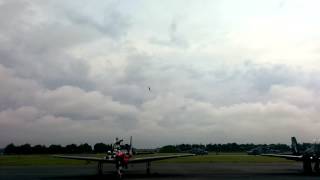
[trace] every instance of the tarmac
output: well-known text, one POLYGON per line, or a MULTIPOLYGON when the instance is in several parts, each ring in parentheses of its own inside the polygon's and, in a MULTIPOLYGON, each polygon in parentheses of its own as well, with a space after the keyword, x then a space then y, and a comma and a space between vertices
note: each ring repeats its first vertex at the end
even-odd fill
MULTIPOLYGON (((283 180, 287 179, 294 180, 306 179, 311 180, 320 178, 320 175, 312 174, 314 175, 305 175, 302 170, 302 163, 234 163, 236 164, 228 163, 185 163, 181 164, 177 163, 153 163, 151 167, 151 174, 147 175, 145 170, 146 170, 145 164, 138 164, 133 166, 129 166, 129 169, 125 171, 124 179, 138 180, 139 179, 148 180, 146 179, 160 180, 164 179, 169 180, 183 180, 205 179, 203 180, 212 179, 244 179, 248 180, 253 179, 283 180)), ((87 164, 89 165, 69 166, 48 166, 34 167, 36 166, 18 167, 14 166, 10 167, 0 167, 0 180, 88 180, 117 179, 114 166, 105 164, 103 175, 97 175, 96 164, 87 164)))

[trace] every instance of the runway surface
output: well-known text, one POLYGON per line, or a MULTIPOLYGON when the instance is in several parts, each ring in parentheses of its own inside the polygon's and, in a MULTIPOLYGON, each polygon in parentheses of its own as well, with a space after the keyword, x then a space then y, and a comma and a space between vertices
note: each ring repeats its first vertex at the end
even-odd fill
MULTIPOLYGON (((146 175, 145 170, 145 164, 134 165, 134 167, 130 167, 126 172, 125 179, 150 179, 159 180, 163 179, 170 180, 172 179, 177 180, 184 179, 188 180, 199 179, 263 179, 281 180, 288 179, 292 180, 299 179, 319 179, 320 175, 304 175, 301 168, 301 163, 260 163, 256 164, 252 163, 248 164, 235 163, 237 164, 227 163, 190 163, 186 164, 172 163, 154 163, 152 166, 150 175, 146 175)), ((87 180, 92 179, 96 180, 105 179, 116 179, 113 166, 109 165, 104 165, 104 175, 101 176, 97 175, 96 166, 93 164, 82 166, 46 166, 36 167, 32 166, 26 167, 0 167, 0 179, 3 180, 76 180, 87 180)))

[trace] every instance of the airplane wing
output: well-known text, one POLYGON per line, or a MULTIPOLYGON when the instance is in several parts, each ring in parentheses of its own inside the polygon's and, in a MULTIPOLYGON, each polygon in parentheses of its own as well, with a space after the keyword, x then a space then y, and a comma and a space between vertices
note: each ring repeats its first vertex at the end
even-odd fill
POLYGON ((69 156, 57 155, 53 155, 53 157, 60 158, 68 159, 79 160, 93 161, 97 162, 110 163, 115 163, 115 161, 113 160, 103 158, 93 157, 76 156, 69 156))
POLYGON ((145 157, 139 158, 129 159, 129 163, 139 163, 148 162, 161 160, 174 158, 183 157, 194 156, 194 154, 184 154, 182 155, 175 155, 161 156, 149 157, 145 157))
MULTIPOLYGON (((147 157, 139 158, 129 159, 129 163, 139 163, 155 161, 167 159, 176 158, 181 157, 194 156, 194 154, 185 154, 181 155, 175 155, 163 156, 147 157)), ((67 159, 80 160, 93 161, 97 162, 110 163, 115 163, 115 160, 95 157, 91 157, 77 156, 72 156, 56 155, 52 156, 54 157, 67 159)))
POLYGON ((261 156, 266 156, 273 157, 284 158, 290 160, 301 161, 303 160, 303 156, 301 155, 288 155, 274 154, 261 154, 261 156))

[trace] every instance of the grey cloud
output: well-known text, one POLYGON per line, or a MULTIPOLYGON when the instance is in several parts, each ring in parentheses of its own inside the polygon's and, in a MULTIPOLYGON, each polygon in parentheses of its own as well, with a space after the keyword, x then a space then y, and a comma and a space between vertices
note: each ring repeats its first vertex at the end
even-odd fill
MULTIPOLYGON (((95 139, 108 136, 112 136, 115 132, 111 129, 107 131, 104 128, 111 124, 107 124, 102 121, 76 121, 63 117, 56 117, 51 115, 47 115, 41 112, 37 109, 33 107, 22 107, 15 110, 9 110, 0 112, 0 133, 1 137, 0 142, 1 146, 7 145, 9 143, 13 142, 17 144, 29 143, 36 144, 61 144, 80 143, 87 142, 91 143, 95 143, 95 139)), ((114 128, 116 132, 119 129, 114 128)))
MULTIPOLYGON (((314 117, 319 115, 317 111, 310 108, 301 108, 284 102, 263 104, 259 103, 246 103, 229 106, 217 107, 209 103, 205 103, 182 97, 176 94, 172 94, 147 101, 142 107, 139 116, 141 126, 130 126, 128 132, 124 132, 124 127, 116 125, 112 123, 103 121, 74 121, 67 118, 44 115, 33 108, 23 107, 16 110, 8 112, 4 111, 0 113, 0 124, 7 137, 10 133, 6 129, 14 129, 27 134, 26 138, 20 138, 19 133, 15 133, 18 137, 12 140, 20 142, 24 140, 30 140, 35 143, 42 142, 48 143, 48 139, 42 139, 38 137, 31 137, 38 135, 59 133, 58 138, 62 138, 63 133, 69 134, 64 142, 79 142, 85 134, 94 144, 96 136, 115 135, 122 131, 125 135, 129 133, 139 139, 137 145, 143 146, 146 142, 150 142, 149 146, 153 147, 169 143, 194 142, 201 142, 205 143, 214 142, 257 142, 287 142, 287 137, 293 134, 302 136, 306 139, 311 138, 317 134, 320 123, 313 121, 314 117), (158 137, 151 141, 144 134, 152 134, 158 137), (305 128, 309 129, 308 135, 304 134, 305 128), (307 127, 309 123, 315 124, 312 128, 307 127), (27 123, 28 119, 32 120, 33 125, 27 123), (22 114, 29 118, 18 118, 22 114), (112 127, 113 128, 106 131, 105 127, 112 127), (3 119, 10 119, 10 125, 9 123, 3 119), (272 134, 268 133, 272 130, 272 134)), ((50 142, 55 141, 53 138, 50 142)))
MULTIPOLYGON (((102 95, 102 94, 96 91, 86 92, 79 88, 65 86, 55 90, 50 90, 45 92, 39 97, 39 101, 37 104, 42 108, 56 116, 67 117, 71 119, 86 120, 97 120, 108 117, 114 117, 110 120, 113 120, 119 116, 128 117, 135 117, 137 112, 136 108, 132 106, 121 104, 119 102, 113 101, 112 97, 102 95)), ((129 120, 128 118, 124 118, 123 121, 129 120)))
POLYGON ((260 142, 286 142, 288 137, 293 134, 303 136, 307 139, 317 135, 316 127, 311 129, 308 135, 304 134, 305 129, 309 127, 306 124, 312 123, 314 126, 319 127, 320 121, 315 122, 311 119, 319 113, 312 108, 300 108, 294 105, 285 102, 277 103, 269 102, 264 104, 260 103, 244 103, 230 106, 216 107, 209 103, 205 103, 184 98, 177 95, 171 95, 155 99, 145 104, 144 105, 145 121, 143 121, 148 128, 157 129, 153 132, 163 133, 171 137, 169 141, 172 143, 177 143, 188 136, 190 141, 198 142, 205 137, 211 137, 210 141, 219 142, 252 142, 256 138, 260 142), (155 121, 158 126, 152 125, 155 121), (180 109, 184 106, 188 107, 185 109, 180 109), (272 134, 268 133, 272 131, 272 134), (183 132, 188 132, 187 134, 183 132))
POLYGON ((145 129, 134 130, 134 135, 147 141, 140 132, 135 131, 149 132, 147 128, 154 133, 169 135, 160 137, 158 143, 164 143, 171 139, 171 143, 178 143, 179 139, 188 139, 183 142, 198 142, 205 138, 208 142, 212 141, 227 142, 233 141, 252 142, 256 139, 260 142, 274 142, 276 136, 282 137, 281 142, 287 142, 287 137, 296 134, 307 140, 317 135, 315 130, 305 135, 304 130, 307 126, 300 127, 301 123, 318 125, 316 109, 320 107, 318 102, 317 87, 308 84, 309 80, 314 80, 314 74, 299 68, 282 65, 260 64, 245 63, 235 66, 221 65, 211 68, 207 71, 203 71, 188 61, 182 62, 159 59, 148 56, 136 56, 128 59, 129 63, 122 80, 114 86, 116 92, 110 92, 117 101, 134 105, 140 108, 139 124, 144 124, 145 129), (274 132, 274 136, 266 138, 264 134, 270 131, 274 132), (279 127, 271 125, 279 120, 283 122, 279 127), (248 128, 256 128, 251 135, 246 132, 248 128), (147 90, 148 86, 152 86, 152 93, 147 90), (224 127, 232 127, 230 131, 224 127), (231 130, 239 134, 229 133, 231 130), (153 108, 153 103, 159 103, 153 108), (264 126, 267 121, 269 126, 264 126), (183 132, 189 132, 190 136, 183 132), (199 133, 199 129, 204 130, 199 133), (171 136, 177 138, 169 138, 171 136))
POLYGON ((65 15, 69 18, 72 23, 79 25, 79 27, 82 27, 87 26, 92 28, 98 31, 99 32, 109 36, 109 37, 117 39, 122 37, 126 35, 129 27, 130 27, 129 18, 130 17, 126 17, 120 13, 113 9, 112 5, 111 7, 106 7, 104 17, 100 22, 97 20, 84 14, 79 13, 81 12, 71 11, 70 9, 66 10, 65 15))
POLYGON ((277 65, 256 65, 252 64, 248 63, 250 64, 246 64, 247 68, 246 75, 245 75, 248 79, 248 80, 252 81, 254 86, 259 90, 264 91, 268 91, 271 86, 274 85, 280 84, 287 85, 291 85, 299 83, 299 79, 300 81, 301 79, 299 76, 300 72, 293 68, 290 68, 287 66, 279 64, 277 65))
POLYGON ((130 33, 130 24, 120 11, 113 11, 111 6, 106 6, 105 19, 99 19, 84 12, 80 9, 65 9, 58 11, 57 7, 65 7, 62 0, 56 7, 47 6, 49 13, 41 9, 46 3, 34 5, 31 1, 7 1, 0 5, 0 36, 0 120, 0 147, 12 142, 23 143, 27 142, 39 144, 82 142, 111 141, 114 136, 136 136, 138 146, 146 146, 149 142, 152 147, 173 143, 246 142, 258 142, 262 143, 287 142, 288 136, 300 136, 306 140, 317 135, 319 127, 319 85, 318 81, 319 71, 312 71, 283 64, 258 64, 247 62, 235 64, 224 62, 224 57, 204 54, 193 55, 189 52, 181 51, 185 40, 178 21, 173 21, 165 33, 168 37, 164 42, 171 46, 154 52, 148 52, 148 42, 134 42, 125 35, 130 33), (111 62, 111 68, 98 68, 101 58, 111 62), (153 134, 158 139, 150 138, 148 134, 153 134), (82 53, 93 59, 81 57, 82 53), (104 47, 96 50, 97 44, 104 47), (85 51, 77 54, 81 49, 85 51), (151 92, 147 89, 151 86, 151 92))
MULTIPOLYGON (((14 17, 7 27, 13 31, 7 31, 1 28, 0 33, 4 38, 0 38, 0 48, 1 64, 14 70, 17 75, 39 81, 49 87, 53 88, 65 85, 74 85, 89 89, 92 85, 88 80, 88 65, 81 60, 70 56, 66 51, 66 49, 73 45, 85 41, 86 33, 85 31, 80 33, 79 30, 71 29, 58 24, 42 23, 35 24, 31 21, 39 16, 31 11, 27 16, 23 16, 27 13, 24 10, 29 8, 30 4, 24 4, 20 2, 15 4, 10 12, 20 11, 21 15, 18 16, 7 14, 7 16, 0 16, 3 18, 0 22, 5 24, 3 17, 12 16, 14 17)), ((0 8, 6 8, 7 3, 3 3, 0 8)))
POLYGON ((182 47, 188 47, 188 43, 185 38, 184 39, 180 33, 179 35, 178 26, 179 24, 175 21, 174 21, 170 24, 169 29, 169 36, 171 43, 175 44, 182 47))
POLYGON ((129 127, 135 127, 134 125, 138 124, 138 111, 135 107, 117 102, 110 97, 104 95, 96 91, 85 91, 76 87, 67 86, 52 90, 47 89, 41 86, 34 81, 17 77, 6 68, 0 66, 0 83, 6 87, 0 89, 1 106, 0 115, 1 146, 5 145, 11 142, 17 142, 22 143, 26 142, 35 143, 39 142, 44 143, 50 143, 56 140, 57 136, 53 136, 56 132, 61 132, 60 141, 68 144, 68 140, 63 140, 62 136, 68 136, 69 140, 82 136, 80 132, 86 133, 90 138, 97 138, 97 136, 105 136, 106 127, 108 128, 112 127, 115 131, 108 130, 107 134, 111 137, 113 133, 127 131, 129 127))
POLYGON ((23 79, 16 77, 15 76, 13 71, 4 67, 0 64, 0 81, 1 85, 0 94, 0 111, 3 110, 12 108, 15 109, 21 106, 28 106, 28 104, 32 104, 34 103, 34 99, 38 90, 41 90, 42 87, 36 82, 33 80, 27 79, 23 79))
POLYGON ((30 17, 31 11, 29 7, 29 3, 27 1, 21 0, 14 0, 10 1, 5 1, 0 4, 0 17, 1 31, 4 32, 9 32, 14 33, 17 29, 13 28, 15 27, 19 27, 26 28, 25 24, 26 22, 26 18, 30 17))
POLYGON ((174 47, 187 48, 189 47, 189 43, 186 37, 180 32, 178 28, 179 24, 177 21, 172 21, 169 26, 168 29, 168 40, 162 39, 155 37, 150 38, 149 42, 153 44, 155 44, 163 46, 174 47))
MULTIPOLYGON (((313 79, 312 74, 298 70, 296 68, 283 65, 253 64, 247 62, 238 65, 218 64, 214 66, 209 66, 206 71, 199 67, 195 66, 195 64, 192 60, 184 59, 179 60, 177 57, 169 57, 161 58, 157 57, 140 55, 136 56, 128 57, 128 64, 124 72, 124 76, 117 82, 118 86, 114 86, 114 98, 122 102, 139 104, 148 99, 155 97, 152 95, 159 95, 171 93, 183 94, 184 96, 198 100, 212 103, 218 105, 230 105, 235 103, 250 102, 265 102, 267 99, 266 95, 272 86, 278 85, 291 86, 306 86, 307 79, 313 79), (148 86, 152 87, 154 91, 150 93, 146 91, 148 86), (129 97, 133 94, 134 99, 129 97)), ((195 59, 194 61, 205 61, 209 59, 195 59)))
MULTIPOLYGON (((0 56, 3 58, 1 62, 3 65, 12 69, 16 72, 17 75, 27 78, 31 78, 47 86, 48 87, 53 88, 65 85, 74 85, 79 86, 83 88, 89 89, 94 85, 88 81, 88 74, 89 68, 87 64, 80 60, 73 58, 70 56, 59 51, 46 52, 42 52, 42 54, 34 53, 32 48, 28 49, 26 46, 27 49, 22 49, 16 48, 12 49, 8 48, 3 48, 0 52, 0 56)), ((16 44, 6 44, 7 47, 14 47, 16 44)), ((5 46, 5 44, 0 44, 0 46, 5 46)))

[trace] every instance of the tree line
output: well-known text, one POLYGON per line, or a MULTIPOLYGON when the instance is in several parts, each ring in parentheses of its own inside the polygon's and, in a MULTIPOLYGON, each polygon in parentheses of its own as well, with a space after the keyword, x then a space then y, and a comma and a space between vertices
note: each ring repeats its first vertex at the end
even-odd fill
MULTIPOLYGON (((4 154, 69 154, 92 153, 106 153, 112 149, 112 144, 96 143, 93 147, 86 143, 78 145, 74 144, 70 144, 65 146, 59 145, 49 145, 51 146, 39 145, 31 146, 30 144, 16 145, 11 143, 4 148, 4 154)), ((161 153, 172 153, 187 152, 193 149, 201 149, 205 150, 209 152, 245 152, 258 147, 267 147, 274 150, 278 150, 281 152, 285 152, 290 151, 290 146, 283 144, 246 144, 229 143, 225 144, 205 144, 207 145, 199 144, 190 144, 168 145, 164 146, 156 150, 161 153)), ((303 151, 312 145, 309 143, 298 144, 299 150, 303 151)), ((127 148, 128 145, 124 145, 123 148, 127 148)))
MULTIPOLYGON (((190 144, 170 145, 164 146, 160 148, 159 152, 166 153, 172 153, 187 152, 193 149, 200 149, 205 150, 209 152, 246 152, 252 149, 259 147, 267 147, 270 149, 277 150, 281 152, 286 152, 291 151, 291 147, 286 144, 242 144, 232 143, 228 143, 226 144, 205 144, 207 145, 199 144, 190 144)), ((305 143, 301 144, 298 144, 298 150, 303 151, 310 147, 312 145, 309 143, 305 143)))
POLYGON ((70 154, 91 153, 106 153, 110 150, 112 150, 112 144, 96 143, 93 147, 86 143, 78 145, 74 144, 70 144, 65 146, 59 145, 49 145, 51 146, 39 145, 31 146, 30 144, 26 144, 20 145, 17 146, 12 143, 11 143, 4 148, 4 154, 70 154))

